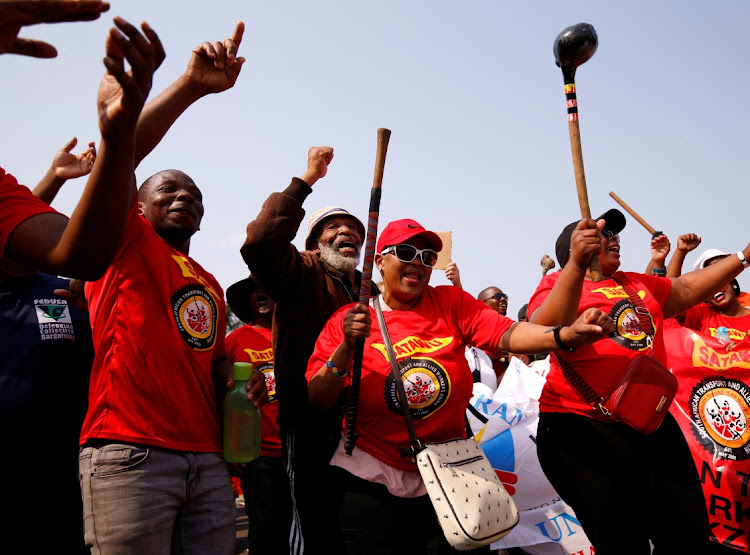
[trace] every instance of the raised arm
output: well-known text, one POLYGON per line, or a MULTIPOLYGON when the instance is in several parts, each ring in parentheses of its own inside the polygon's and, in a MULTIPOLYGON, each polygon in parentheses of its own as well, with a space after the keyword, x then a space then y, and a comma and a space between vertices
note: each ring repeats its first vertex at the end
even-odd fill
MULTIPOLYGON (((670 278, 672 282, 672 289, 663 309, 665 318, 677 316, 689 308, 707 299, 719 289, 724 286, 743 271, 745 267, 738 256, 733 254, 702 269, 687 273, 677 278, 670 278)), ((738 253, 746 260, 750 260, 750 244, 738 253)))
POLYGON ((278 303, 295 296, 298 292, 285 286, 288 282, 296 281, 303 268, 300 254, 292 244, 304 216, 302 204, 312 190, 311 186, 326 174, 334 155, 332 147, 311 147, 308 152, 307 167, 301 178, 293 178, 291 183, 283 192, 271 194, 264 204, 259 214, 247 227, 247 237, 241 249, 242 256, 251 271, 261 282, 265 291, 278 303))
POLYGON ((51 204, 62 186, 69 179, 73 179, 87 175, 91 172, 96 158, 96 150, 94 142, 89 142, 88 148, 78 154, 72 154, 71 150, 77 145, 77 138, 73 137, 55 156, 50 168, 42 179, 33 190, 33 194, 46 203, 51 204))
POLYGON ((19 38, 18 34, 22 27, 42 23, 54 23, 93 20, 99 18, 100 14, 109 9, 109 3, 98 0, 0 0, 0 54, 7 53, 43 58, 55 58, 57 54, 55 47, 48 43, 39 40, 19 38))
POLYGON ((679 236, 676 249, 667 268, 667 276, 673 278, 679 277, 682 273, 682 268, 686 255, 700 245, 701 241, 701 237, 693 233, 690 233, 679 236))
POLYGON ((239 21, 231 37, 221 42, 204 42, 193 50, 185 73, 160 94, 146 105, 138 122, 135 161, 136 167, 159 143, 172 125, 185 110, 197 100, 209 94, 221 92, 233 87, 238 77, 245 59, 237 55, 244 31, 244 23, 239 21))
POLYGON ((666 258, 670 251, 671 247, 670 241, 666 235, 660 235, 656 237, 652 237, 650 244, 650 247, 652 258, 647 266, 645 273, 648 275, 666 276, 666 266, 665 264, 666 258))
POLYGON ((121 18, 115 18, 116 28, 111 29, 107 39, 105 64, 107 71, 98 95, 99 122, 102 139, 99 153, 81 198, 69 220, 60 214, 50 213, 33 216, 17 227, 9 239, 6 248, 7 257, 29 267, 51 273, 91 280, 98 279, 108 267, 118 248, 135 192, 134 175, 135 127, 146 98, 150 90, 157 52, 162 49, 159 39, 147 24, 142 25, 145 37, 133 26, 121 18), (132 72, 126 72, 124 66, 125 59, 131 64, 132 72))
POLYGON ((459 269, 457 265, 453 260, 447 264, 445 271, 446 278, 455 286, 462 290, 462 286, 460 278, 460 273, 459 269))
MULTIPOLYGON (((530 318, 531 322, 544 326, 557 325, 571 325, 578 317, 578 308, 581 296, 583 283, 592 256, 598 256, 601 249, 602 239, 600 232, 604 225, 604 221, 581 220, 576 227, 571 237, 571 247, 568 262, 560 261, 564 265, 559 278, 553 287, 550 293, 539 308, 534 311, 530 318)), ((514 352, 526 352, 521 349, 514 352)))

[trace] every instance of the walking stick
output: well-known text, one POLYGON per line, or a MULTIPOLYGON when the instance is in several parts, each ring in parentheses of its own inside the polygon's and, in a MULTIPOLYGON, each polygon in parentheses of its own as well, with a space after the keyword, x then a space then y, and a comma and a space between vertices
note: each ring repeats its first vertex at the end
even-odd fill
MULTIPOLYGON (((371 190, 364 258, 359 300, 361 304, 369 305, 372 282, 372 274, 376 244, 382 181, 385 162, 391 131, 385 128, 378 128, 377 133, 377 149, 373 185, 371 190)), ((358 408, 358 403, 364 347, 364 339, 357 339, 355 347, 344 442, 345 456, 351 456, 358 436, 355 431, 358 408)))

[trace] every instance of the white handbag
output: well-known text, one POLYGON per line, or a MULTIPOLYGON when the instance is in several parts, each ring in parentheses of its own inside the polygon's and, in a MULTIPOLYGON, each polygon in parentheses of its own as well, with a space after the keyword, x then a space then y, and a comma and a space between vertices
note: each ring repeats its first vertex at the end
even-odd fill
POLYGON ((386 349, 391 363, 391 369, 410 436, 411 452, 416 458, 418 468, 446 539, 457 550, 469 550, 488 545, 506 536, 519 522, 518 511, 511 497, 506 491, 479 444, 472 438, 461 438, 439 443, 429 443, 422 445, 416 435, 400 372, 377 296, 373 302, 386 349))

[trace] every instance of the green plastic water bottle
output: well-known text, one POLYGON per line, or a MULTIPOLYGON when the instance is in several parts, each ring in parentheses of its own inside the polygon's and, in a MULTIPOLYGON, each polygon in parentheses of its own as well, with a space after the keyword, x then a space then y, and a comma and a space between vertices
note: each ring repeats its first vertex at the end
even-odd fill
POLYGON ((227 462, 234 463, 245 463, 253 460, 259 456, 261 444, 261 412, 247 398, 246 384, 253 372, 253 367, 251 363, 236 362, 233 366, 233 373, 234 387, 227 392, 224 402, 223 439, 224 457, 227 462))

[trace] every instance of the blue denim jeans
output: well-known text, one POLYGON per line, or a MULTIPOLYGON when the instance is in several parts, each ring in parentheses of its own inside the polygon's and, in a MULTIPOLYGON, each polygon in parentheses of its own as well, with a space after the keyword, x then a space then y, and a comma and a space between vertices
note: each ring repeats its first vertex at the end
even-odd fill
POLYGON ((233 554, 235 545, 236 511, 227 465, 219 453, 189 453, 144 446, 102 442, 81 447, 79 457, 79 477, 84 508, 84 536, 92 554, 207 554, 233 554))

